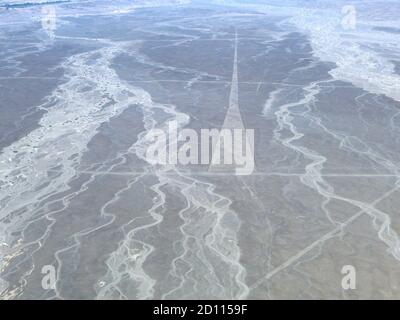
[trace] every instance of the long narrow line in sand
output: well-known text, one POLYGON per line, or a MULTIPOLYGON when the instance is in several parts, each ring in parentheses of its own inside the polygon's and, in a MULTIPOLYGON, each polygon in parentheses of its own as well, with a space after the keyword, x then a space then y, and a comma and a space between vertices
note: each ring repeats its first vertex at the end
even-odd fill
MULTIPOLYGON (((322 177, 335 177, 352 178, 356 177, 375 178, 400 178, 400 176, 395 174, 385 174, 365 173, 356 174, 334 173, 327 174, 321 174, 322 177)), ((84 170, 76 170, 75 172, 79 174, 92 174, 111 175, 130 176, 139 175, 144 173, 144 171, 116 171, 112 172, 106 171, 84 170)), ((198 172, 190 171, 180 171, 187 176, 235 176, 234 173, 228 172, 216 172, 202 171, 198 172)), ((257 171, 248 176, 271 176, 294 177, 300 177, 304 175, 304 173, 293 173, 271 172, 261 172, 257 171)), ((63 172, 63 170, 49 169, 48 172, 61 173, 63 172)), ((170 175, 175 176, 176 174, 174 171, 162 173, 165 175, 170 175)), ((153 172, 145 172, 151 175, 153 172)), ((156 174, 155 172, 152 174, 156 174)))
MULTIPOLYGON (((260 41, 266 41, 270 40, 270 39, 258 37, 243 37, 239 38, 235 36, 236 37, 230 38, 198 38, 194 37, 190 38, 185 37, 187 38, 181 37, 183 38, 167 39, 150 39, 142 38, 132 39, 132 41, 143 42, 168 42, 189 41, 198 41, 207 42, 230 41, 236 41, 236 39, 243 41, 249 40, 260 41)), ((78 37, 56 36, 55 38, 61 39, 74 40, 97 41, 104 40, 108 40, 105 38, 96 38, 78 37)))
POLYGON ((306 254, 319 245, 332 238, 334 235, 342 230, 362 215, 368 211, 368 209, 373 207, 383 200, 391 195, 400 189, 400 186, 396 186, 378 198, 368 205, 368 207, 360 210, 344 222, 340 224, 335 228, 318 239, 303 249, 283 263, 269 272, 264 276, 258 280, 251 286, 250 285, 250 290, 257 288, 263 281, 268 280, 283 270, 284 270, 304 256, 306 254))
MULTIPOLYGON (((303 88, 304 85, 299 84, 269 81, 237 81, 238 84, 264 85, 273 85, 289 87, 296 87, 303 88)), ((125 82, 130 83, 188 83, 192 81, 190 80, 166 79, 154 79, 150 80, 124 80, 125 82)), ((0 77, 0 80, 25 79, 61 80, 64 78, 60 77, 56 77, 36 76, 9 76, 7 77, 0 77)), ((212 83, 231 84, 233 81, 225 80, 196 80, 196 83, 212 83)), ((355 88, 351 85, 337 85, 331 84, 333 85, 320 85, 321 88, 355 88)))

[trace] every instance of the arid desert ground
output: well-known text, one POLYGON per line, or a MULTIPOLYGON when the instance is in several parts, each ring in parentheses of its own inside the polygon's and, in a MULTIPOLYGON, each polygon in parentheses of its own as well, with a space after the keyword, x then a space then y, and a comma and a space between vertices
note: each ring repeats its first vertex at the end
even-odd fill
MULTIPOLYGON (((75 1, 45 5, 15 5, 15 1, 0 1, 0 299, 400 299, 400 42, 399 3, 395 1, 354 1, 350 8, 345 1, 245 1, 75 1), (146 155, 150 147, 161 147, 148 134, 169 129, 172 122, 178 134, 184 131, 200 139, 202 130, 252 130, 255 138, 247 156, 249 171, 239 175, 235 162, 214 166, 211 161, 152 163, 146 155)), ((185 141, 168 139, 164 146, 179 153, 185 141)), ((207 156, 208 147, 195 157, 207 156)))

